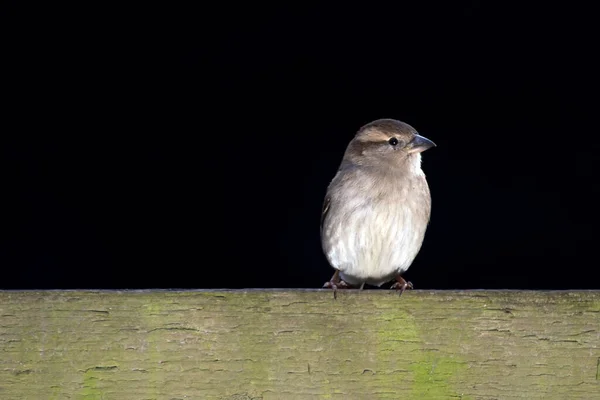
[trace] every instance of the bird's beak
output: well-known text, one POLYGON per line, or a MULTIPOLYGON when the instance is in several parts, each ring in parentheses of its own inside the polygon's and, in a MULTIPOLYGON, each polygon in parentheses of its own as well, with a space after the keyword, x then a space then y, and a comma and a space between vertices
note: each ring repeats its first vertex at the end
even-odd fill
POLYGON ((415 135, 413 139, 408 143, 407 148, 409 153, 419 153, 436 146, 434 142, 424 137, 419 135, 415 135))

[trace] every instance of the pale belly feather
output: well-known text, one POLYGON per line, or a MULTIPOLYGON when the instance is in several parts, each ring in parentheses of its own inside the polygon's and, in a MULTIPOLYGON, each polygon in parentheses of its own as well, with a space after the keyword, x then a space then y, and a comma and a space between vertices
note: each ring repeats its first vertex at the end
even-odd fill
POLYGON ((346 219, 330 226, 330 238, 338 238, 331 240, 327 256, 332 265, 340 270, 342 280, 355 285, 365 283, 379 286, 407 270, 419 251, 425 233, 426 223, 418 223, 409 206, 398 204, 393 206, 380 204, 376 205, 364 204, 344 204, 349 207, 346 219))

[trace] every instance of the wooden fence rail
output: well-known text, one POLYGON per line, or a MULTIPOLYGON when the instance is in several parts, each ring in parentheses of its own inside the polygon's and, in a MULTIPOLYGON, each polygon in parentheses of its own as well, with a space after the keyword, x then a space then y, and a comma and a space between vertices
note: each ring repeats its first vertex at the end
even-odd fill
POLYGON ((129 291, 80 290, 76 291, 0 291, 0 399, 127 399, 412 399, 600 399, 600 291, 407 291, 401 297, 388 290, 340 291, 336 301, 329 290, 163 290, 129 291))

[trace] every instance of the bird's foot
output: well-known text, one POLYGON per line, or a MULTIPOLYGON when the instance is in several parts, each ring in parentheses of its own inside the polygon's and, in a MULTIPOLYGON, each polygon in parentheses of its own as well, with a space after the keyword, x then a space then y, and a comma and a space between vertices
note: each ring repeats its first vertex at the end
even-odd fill
POLYGON ((403 292, 407 289, 413 289, 413 284, 409 281, 404 280, 401 276, 397 276, 396 278, 396 282, 390 287, 390 289, 399 291, 399 296, 401 296, 403 292))
POLYGON ((336 270, 336 271, 330 280, 323 285, 323 288, 329 288, 333 289, 334 299, 337 299, 337 290, 340 289, 347 289, 352 288, 352 286, 346 282, 341 279, 339 275, 339 271, 336 270))

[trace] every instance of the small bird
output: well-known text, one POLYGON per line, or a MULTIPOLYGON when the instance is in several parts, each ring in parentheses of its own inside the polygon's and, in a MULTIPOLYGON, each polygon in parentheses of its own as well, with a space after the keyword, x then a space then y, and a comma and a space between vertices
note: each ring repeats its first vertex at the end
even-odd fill
POLYGON ((333 289, 335 298, 337 289, 358 287, 363 288, 365 283, 374 286, 379 286, 396 279, 390 289, 399 290, 400 295, 408 288, 412 289, 413 285, 402 278, 402 274, 407 270, 420 250, 430 218, 431 208, 431 197, 425 175, 421 168, 421 152, 435 146, 431 140, 419 135, 412 126, 394 119, 378 119, 361 127, 348 145, 337 173, 328 186, 321 214, 321 236, 322 248, 328 261, 335 271, 332 277, 323 287, 333 289))

